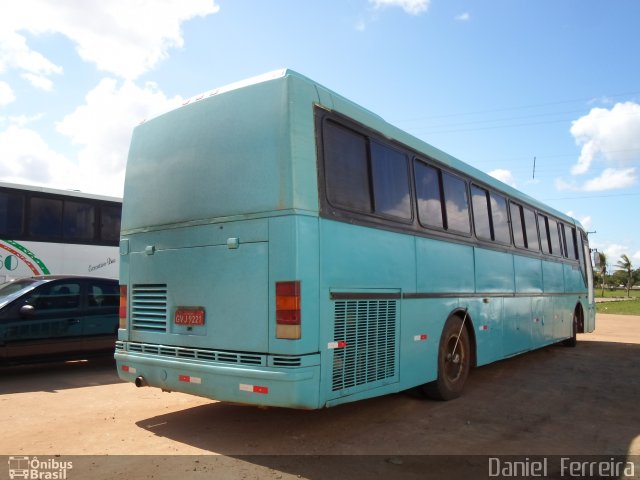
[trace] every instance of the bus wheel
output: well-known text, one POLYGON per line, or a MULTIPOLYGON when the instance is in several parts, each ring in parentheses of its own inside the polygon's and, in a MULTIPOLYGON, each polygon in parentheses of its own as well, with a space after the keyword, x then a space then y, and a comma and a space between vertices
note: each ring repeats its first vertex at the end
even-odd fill
POLYGON ((572 323, 572 333, 571 337, 567 339, 562 342, 563 345, 569 347, 576 347, 577 343, 578 318, 578 314, 577 311, 574 311, 572 323))
POLYGON ((438 355, 438 376, 436 381, 428 383, 422 386, 424 393, 431 398, 439 400, 449 400, 459 397, 462 392, 470 370, 471 362, 471 352, 468 332, 461 319, 456 316, 451 316, 446 323, 440 341, 438 355))

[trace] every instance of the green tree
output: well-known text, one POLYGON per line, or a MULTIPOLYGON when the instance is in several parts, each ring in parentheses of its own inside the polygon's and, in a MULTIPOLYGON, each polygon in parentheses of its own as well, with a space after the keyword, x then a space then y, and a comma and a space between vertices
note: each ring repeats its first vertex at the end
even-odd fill
POLYGON ((618 271, 625 273, 627 296, 628 298, 630 295, 630 290, 633 285, 634 281, 632 262, 626 254, 623 254, 619 260, 616 265, 618 271))
POLYGON ((604 297, 605 279, 607 272, 607 261, 606 254, 601 252, 596 252, 599 257, 599 269, 601 284, 601 296, 604 297))

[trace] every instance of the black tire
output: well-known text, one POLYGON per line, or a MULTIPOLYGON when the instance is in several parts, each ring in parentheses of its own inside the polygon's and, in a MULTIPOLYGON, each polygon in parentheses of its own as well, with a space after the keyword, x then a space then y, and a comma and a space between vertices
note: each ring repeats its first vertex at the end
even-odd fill
POLYGON ((437 380, 423 385, 422 390, 428 397, 438 400, 451 400, 460 396, 468 377, 471 365, 471 351, 469 337, 467 330, 463 325, 463 321, 457 316, 452 316, 446 321, 440 340, 438 355, 438 375, 437 380))
POLYGON ((573 315, 572 326, 572 336, 562 342, 562 345, 573 348, 577 346, 577 341, 578 319, 578 315, 576 310, 573 315))

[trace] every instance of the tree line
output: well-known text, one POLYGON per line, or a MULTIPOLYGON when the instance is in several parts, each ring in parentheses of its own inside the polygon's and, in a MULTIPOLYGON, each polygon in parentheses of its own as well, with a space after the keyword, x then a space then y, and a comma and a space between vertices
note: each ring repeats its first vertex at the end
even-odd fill
POLYGON ((628 255, 623 254, 614 266, 614 272, 608 272, 607 257, 605 253, 597 252, 599 259, 599 264, 594 270, 594 281, 601 287, 603 296, 606 287, 611 288, 621 286, 626 288, 627 297, 629 297, 631 288, 635 285, 640 284, 640 268, 635 269, 628 255))

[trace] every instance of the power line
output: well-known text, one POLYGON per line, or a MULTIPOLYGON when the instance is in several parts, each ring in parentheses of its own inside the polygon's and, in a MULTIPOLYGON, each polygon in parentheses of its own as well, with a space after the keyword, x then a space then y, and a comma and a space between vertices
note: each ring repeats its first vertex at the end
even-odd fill
POLYGON ((590 199, 597 198, 627 197, 640 196, 640 193, 621 193, 619 194, 614 194, 592 195, 587 195, 568 197, 541 198, 540 201, 564 200, 590 199))
MULTIPOLYGON (((564 100, 549 102, 508 107, 504 107, 495 109, 490 109, 456 113, 437 115, 424 116, 405 120, 408 121, 420 120, 434 118, 445 118, 459 116, 475 115, 480 114, 526 109, 544 107, 549 106, 591 101, 599 97, 592 97, 569 100, 564 100)), ((627 92, 610 95, 602 96, 599 98, 615 98, 623 96, 629 96, 640 95, 640 92, 636 91, 632 92, 627 92)))

